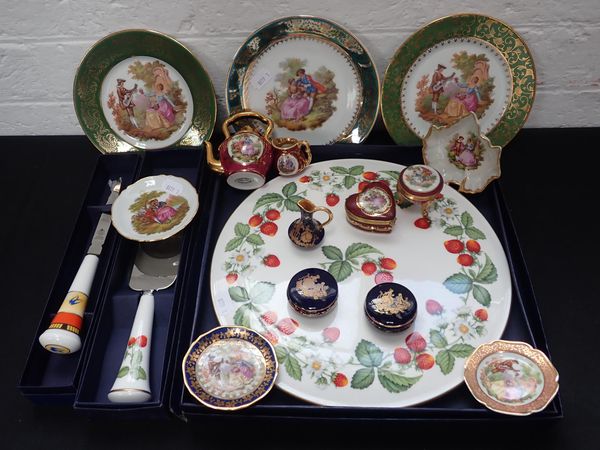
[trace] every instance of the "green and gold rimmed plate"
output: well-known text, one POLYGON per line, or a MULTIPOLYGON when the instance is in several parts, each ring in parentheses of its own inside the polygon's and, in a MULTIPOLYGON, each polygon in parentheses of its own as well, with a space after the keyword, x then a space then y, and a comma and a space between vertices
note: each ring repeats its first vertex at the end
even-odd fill
POLYGON ((278 370, 278 364, 274 349, 270 342, 254 330, 240 326, 217 327, 198 337, 191 345, 183 359, 182 370, 184 384, 192 396, 204 405, 214 409, 225 410, 236 410, 250 406, 267 395, 274 385, 278 370))
POLYGON ((386 71, 382 91, 382 114, 386 128, 397 144, 418 145, 432 126, 449 126, 472 111, 476 114, 481 126, 482 133, 488 137, 494 145, 505 146, 525 124, 534 100, 536 85, 536 77, 534 63, 530 52, 522 38, 507 25, 496 19, 487 16, 472 14, 459 14, 436 20, 417 31, 398 49, 386 71))
POLYGON ((523 416, 538 412, 544 409, 557 394, 559 387, 558 380, 560 375, 544 353, 523 342, 498 340, 479 346, 465 362, 464 373, 465 382, 475 399, 493 411, 505 414, 523 416))
POLYGON ((312 145, 340 142, 349 143, 358 143, 364 140, 372 129, 378 113, 379 103, 379 81, 375 65, 365 47, 349 32, 337 24, 325 19, 307 16, 295 16, 278 19, 264 26, 252 34, 241 47, 236 54, 228 76, 227 89, 227 105, 229 114, 245 110, 257 111, 271 118, 275 125, 273 136, 278 137, 285 136, 307 141, 312 145))
POLYGON ((93 144, 103 153, 124 152, 186 146, 198 147, 211 136, 216 118, 216 101, 213 85, 206 71, 189 50, 176 40, 159 32, 147 30, 126 30, 111 34, 97 42, 84 57, 76 73, 73 90, 74 105, 80 125, 93 144))

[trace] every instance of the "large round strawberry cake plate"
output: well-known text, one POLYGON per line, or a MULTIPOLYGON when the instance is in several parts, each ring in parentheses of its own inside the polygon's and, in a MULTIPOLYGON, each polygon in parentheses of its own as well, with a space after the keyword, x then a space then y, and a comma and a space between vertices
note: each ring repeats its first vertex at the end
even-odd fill
POLYGON ((397 210, 397 221, 391 233, 374 233, 355 228, 346 221, 344 199, 374 180, 388 182, 394 191, 402 166, 389 162, 359 159, 345 159, 314 164, 294 179, 278 177, 249 195, 226 222, 216 245, 211 266, 211 292, 217 317, 221 325, 247 326, 260 333, 274 345, 280 368, 277 386, 292 395, 320 405, 375 407, 403 407, 422 403, 445 393, 462 383, 464 360, 481 344, 500 338, 509 316, 511 297, 511 279, 506 257, 498 237, 481 213, 461 194, 446 185, 430 207, 430 221, 422 219, 419 205, 397 210), (418 307, 416 320, 409 329, 396 333, 380 331, 370 323, 364 312, 365 296, 375 285, 387 282, 399 283, 415 294, 418 307), (293 274, 310 267, 325 269, 337 280, 339 290, 337 306, 325 316, 303 317, 288 304, 286 290, 293 274), (309 250, 297 247, 288 239, 287 228, 300 214, 297 203, 302 197, 333 211, 334 219, 326 228, 324 240, 318 247, 309 250))

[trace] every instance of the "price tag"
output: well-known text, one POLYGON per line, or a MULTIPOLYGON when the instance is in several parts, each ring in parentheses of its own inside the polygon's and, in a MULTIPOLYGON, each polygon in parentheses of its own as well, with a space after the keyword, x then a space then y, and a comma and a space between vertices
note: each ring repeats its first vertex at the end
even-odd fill
POLYGON ((174 181, 167 181, 163 183, 162 189, 168 193, 168 194, 175 195, 179 195, 183 190, 183 188, 181 184, 174 181))
POLYGON ((252 82, 253 86, 257 89, 261 89, 262 88, 271 80, 272 76, 269 71, 266 71, 261 74, 257 74, 257 76, 253 77, 252 82))

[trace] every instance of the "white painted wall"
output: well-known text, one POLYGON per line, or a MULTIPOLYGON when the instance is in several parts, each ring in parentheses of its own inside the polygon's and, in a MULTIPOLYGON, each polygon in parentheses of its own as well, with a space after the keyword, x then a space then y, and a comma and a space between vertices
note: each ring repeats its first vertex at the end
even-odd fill
POLYGON ((300 1, 256 0, 233 1, 181 0, 162 1, 144 0, 0 0, 0 135, 67 134, 82 134, 72 104, 72 82, 78 65, 85 53, 97 40, 114 31, 131 28, 155 29, 175 37, 196 55, 210 74, 218 97, 220 121, 225 115, 224 96, 226 77, 234 54, 249 34, 264 24, 280 17, 299 14, 320 16, 337 22, 352 31, 371 52, 382 79, 389 60, 405 39, 418 28, 439 17, 459 12, 477 12, 501 19, 513 27, 528 43, 536 64, 538 88, 536 100, 527 127, 575 127, 600 126, 600 8, 597 0, 502 0, 485 2, 481 0, 450 1, 436 0, 406 1, 380 0, 306 0, 300 1))

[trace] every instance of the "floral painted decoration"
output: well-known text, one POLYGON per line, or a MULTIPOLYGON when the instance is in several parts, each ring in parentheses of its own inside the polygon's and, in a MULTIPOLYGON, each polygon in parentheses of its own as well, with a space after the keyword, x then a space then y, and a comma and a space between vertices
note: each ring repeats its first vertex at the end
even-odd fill
POLYGON ((396 185, 402 167, 382 161, 340 160, 313 164, 310 171, 293 180, 278 178, 248 197, 225 226, 215 248, 211 278, 215 310, 220 323, 249 327, 264 336, 274 347, 281 370, 278 385, 284 390, 307 400, 329 405, 366 406, 407 406, 437 396, 461 382, 463 362, 481 342, 500 337, 510 309, 510 277, 502 248, 488 223, 461 195, 446 187, 431 203, 428 228, 419 225, 420 210, 416 205, 399 211, 398 223, 389 237, 355 229, 342 219, 343 203, 338 200, 361 190, 374 181, 396 185), (382 337, 382 333, 370 324, 364 313, 366 292, 377 285, 391 282, 407 285, 416 298, 420 312, 408 330, 399 332, 395 344, 382 337), (337 311, 322 318, 305 318, 288 307, 285 289, 294 273, 311 266, 325 269, 338 283, 337 311), (319 248, 309 251, 292 246, 280 228, 297 218, 297 200, 307 197, 317 204, 326 203, 334 213, 331 231, 319 248))

